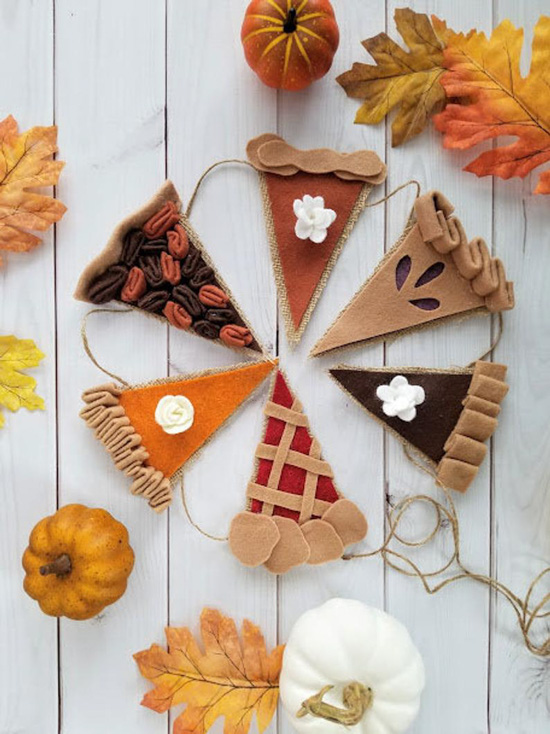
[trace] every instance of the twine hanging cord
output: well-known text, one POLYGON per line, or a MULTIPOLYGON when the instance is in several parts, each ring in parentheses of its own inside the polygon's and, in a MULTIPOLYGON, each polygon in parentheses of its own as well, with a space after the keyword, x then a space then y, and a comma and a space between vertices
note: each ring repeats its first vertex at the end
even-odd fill
POLYGON ((125 309, 95 308, 87 312, 82 319, 81 324, 81 336, 83 347, 90 360, 101 372, 114 379, 124 386, 129 387, 129 383, 115 373, 108 370, 99 363, 96 358, 91 349, 87 333, 87 324, 88 320, 91 315, 100 313, 121 314, 131 313, 134 309, 129 308, 125 309))

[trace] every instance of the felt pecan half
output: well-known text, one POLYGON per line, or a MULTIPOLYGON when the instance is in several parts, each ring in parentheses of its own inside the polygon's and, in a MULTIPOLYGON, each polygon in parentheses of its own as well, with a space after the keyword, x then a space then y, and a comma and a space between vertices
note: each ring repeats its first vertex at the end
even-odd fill
POLYGON ((212 323, 205 320, 201 320, 196 322, 193 326, 194 331, 201 336, 210 339, 214 339, 218 338, 219 334, 219 327, 212 323))
POLYGON ((161 268, 164 279, 172 285, 176 285, 180 282, 181 278, 180 262, 166 252, 161 252, 161 268))
POLYGON ((145 276, 143 272, 139 267, 135 266, 129 272, 124 286, 121 293, 121 300, 127 302, 133 302, 138 300, 145 293, 147 286, 145 276))
POLYGON ((212 268, 206 265, 204 265, 197 269, 192 277, 190 281, 190 285, 194 288, 199 288, 208 283, 212 280, 213 276, 213 272, 212 268))
POLYGON ((151 290, 139 299, 137 303, 138 307, 151 312, 156 313, 162 312, 170 296, 169 292, 164 290, 151 290))
POLYGON ((202 258, 198 249, 190 244, 188 253, 185 259, 182 263, 181 269, 182 273, 186 278, 190 278, 198 268, 204 265, 202 258))
POLYGON ((134 265, 143 244, 146 240, 144 233, 138 229, 133 229, 128 231, 124 238, 121 258, 123 262, 130 266, 134 265))
POLYGON ((109 267, 93 281, 88 290, 88 297, 91 302, 95 304, 102 304, 118 297, 127 277, 128 269, 124 264, 117 264, 109 267))
POLYGON ((167 240, 161 237, 154 239, 150 240, 145 238, 143 243, 141 247, 141 254, 154 254, 159 255, 167 249, 167 240))
POLYGON ((206 284, 201 287, 199 293, 199 299, 205 306, 218 308, 226 306, 229 301, 228 297, 222 289, 213 284, 206 284))
POLYGON ((163 312, 164 315, 172 326, 184 330, 188 330, 192 323, 192 318, 182 305, 169 301, 165 305, 163 312))
POLYGON ((234 324, 230 324, 223 327, 220 331, 219 336, 223 343, 228 346, 239 347, 249 346, 253 340, 253 338, 248 328, 234 324))
POLYGON ((183 259, 187 256, 189 249, 189 240, 185 230, 181 224, 176 224, 173 229, 167 232, 168 248, 169 253, 174 257, 179 259, 183 259))
POLYGON ((139 265, 142 270, 149 285, 154 288, 160 286, 164 279, 160 258, 154 255, 139 257, 139 265))
POLYGON ((180 284, 173 289, 172 295, 172 299, 184 307, 191 316, 196 318, 202 314, 203 308, 196 294, 187 286, 180 284))
POLYGON ((162 208, 151 217, 143 226, 143 230, 147 238, 154 239, 162 236, 179 221, 179 212, 174 202, 170 201, 164 204, 162 208))
POLYGON ((235 312, 231 309, 209 309, 206 314, 206 319, 211 322, 220 326, 232 323, 236 316, 235 312))

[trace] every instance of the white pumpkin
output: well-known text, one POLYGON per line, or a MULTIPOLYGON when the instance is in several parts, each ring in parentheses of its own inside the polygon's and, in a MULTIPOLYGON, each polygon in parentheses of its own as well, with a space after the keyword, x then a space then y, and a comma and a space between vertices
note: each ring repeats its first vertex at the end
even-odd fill
POLYGON ((344 727, 354 734, 398 734, 405 731, 418 714, 425 677, 423 661, 405 626, 387 613, 354 600, 336 598, 303 614, 294 625, 285 648, 280 679, 280 695, 283 706, 298 734, 343 734, 344 727))

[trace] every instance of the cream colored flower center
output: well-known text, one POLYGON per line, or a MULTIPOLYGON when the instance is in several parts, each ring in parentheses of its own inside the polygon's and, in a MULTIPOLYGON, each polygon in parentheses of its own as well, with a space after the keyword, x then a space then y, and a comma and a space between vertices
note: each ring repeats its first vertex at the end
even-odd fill
POLYGON ((167 395, 159 400, 155 412, 155 420, 162 428, 165 432, 171 435, 182 433, 188 430, 193 425, 194 419, 194 409, 193 405, 189 399, 182 395, 167 395))

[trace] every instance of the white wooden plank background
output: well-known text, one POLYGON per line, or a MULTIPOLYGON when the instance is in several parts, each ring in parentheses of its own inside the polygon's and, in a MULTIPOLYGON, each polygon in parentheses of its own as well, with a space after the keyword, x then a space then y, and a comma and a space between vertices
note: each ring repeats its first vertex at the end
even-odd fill
MULTIPOLYGON (((550 709, 550 665, 524 651, 510 610, 482 589, 467 583, 428 598, 416 582, 400 577, 376 560, 299 569, 281 580, 240 567, 223 545, 205 540, 188 525, 179 502, 160 519, 126 491, 126 482, 77 416, 81 391, 103 379, 80 348, 79 322, 86 309, 71 298, 75 282, 86 262, 100 250, 118 219, 145 201, 168 174, 186 199, 204 167, 221 157, 242 157, 247 139, 264 131, 276 131, 298 146, 372 147, 389 164, 387 191, 413 176, 425 187, 441 188, 456 205, 468 233, 485 237, 503 259, 516 284, 517 308, 506 317, 506 332, 494 358, 509 364, 510 391, 488 460, 470 492, 458 500, 465 560, 478 571, 490 571, 523 595, 531 577, 550 559, 550 423, 550 318, 548 201, 531 193, 535 181, 492 182, 459 171, 473 155, 443 152, 437 133, 430 131, 403 148, 391 149, 388 126, 353 126, 356 103, 348 100, 333 79, 355 60, 367 60, 359 41, 386 28, 394 36, 394 0, 334 0, 342 41, 330 75, 302 94, 275 93, 262 85, 244 63, 239 37, 245 0, 0 0, 0 115, 14 114, 22 127, 58 123, 61 156, 67 163, 57 192, 70 211, 32 256, 12 256, 0 276, 0 333, 33 338, 49 356, 36 373, 48 410, 42 414, 10 414, 0 436, 0 734, 160 734, 171 730, 170 720, 138 706, 147 685, 139 676, 130 654, 162 639, 166 623, 195 627, 202 606, 216 606, 240 620, 245 616, 261 624, 270 645, 284 640, 300 612, 334 595, 351 596, 385 608, 407 623, 426 660, 428 684, 414 734, 538 734, 547 731, 550 709), (23 592, 20 558, 32 526, 68 501, 104 506, 129 527, 137 562, 126 596, 96 619, 81 623, 46 618, 23 592)), ((324 374, 331 359, 306 360, 308 350, 403 229, 412 195, 406 191, 362 217, 345 248, 299 349, 290 354, 281 331, 256 181, 250 171, 236 167, 211 175, 197 200, 192 220, 265 344, 279 355, 346 494, 366 510, 371 528, 367 545, 374 548, 382 538, 386 498, 430 489, 430 482, 404 460, 398 445, 345 400, 324 374)), ((168 330, 136 314, 99 319, 89 329, 95 351, 112 369, 135 381, 231 362, 231 352, 168 330)), ((231 516, 242 508, 255 445, 260 435, 265 388, 215 440, 187 474, 186 485, 191 512, 211 532, 224 534, 231 516)), ((355 364, 466 364, 486 348, 492 335, 490 321, 477 319, 345 355, 355 364)), ((549 8, 543 0, 520 3, 509 0, 415 0, 414 9, 444 17, 454 29, 490 29, 505 17, 525 27, 528 46, 537 16, 549 8)), ((269 730, 291 734, 282 715, 269 730)), ((424 555, 426 565, 440 558, 439 546, 424 555)))

